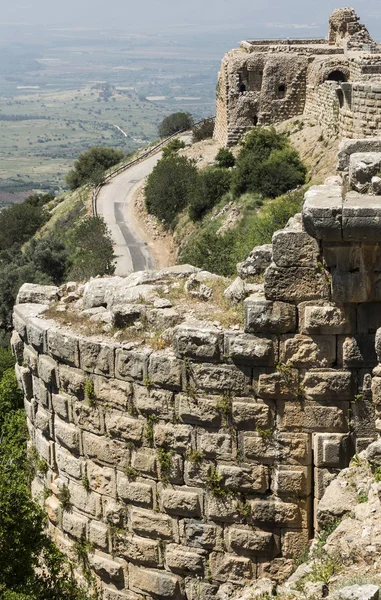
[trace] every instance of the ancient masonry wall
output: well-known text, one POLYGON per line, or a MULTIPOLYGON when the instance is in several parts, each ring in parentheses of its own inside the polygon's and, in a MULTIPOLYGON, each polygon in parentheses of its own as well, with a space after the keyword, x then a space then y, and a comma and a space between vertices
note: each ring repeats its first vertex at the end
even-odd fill
MULTIPOLYGON (((375 346, 381 318, 377 268, 378 243, 360 241, 369 216, 354 224, 346 242, 342 237, 342 187, 337 184, 312 189, 307 196, 303 216, 273 236, 272 261, 266 272, 264 284, 244 301, 245 328, 224 329, 217 323, 186 320, 172 329, 172 345, 165 349, 82 336, 44 317, 50 288, 21 292, 14 313, 13 351, 17 359, 17 375, 24 392, 31 442, 45 463, 33 486, 35 496, 45 499, 51 533, 65 550, 75 558, 74 544, 82 539, 90 541, 89 564, 102 585, 105 600, 138 600, 144 597, 211 599, 224 581, 240 586, 257 577, 285 578, 292 568, 291 558, 301 553, 313 531, 316 503, 338 470, 348 465, 350 458, 377 437, 377 407, 381 397, 381 380, 375 346)), ((94 280, 85 286, 82 304, 88 308, 105 307, 112 313, 149 319, 168 309, 166 303, 141 305, 141 296, 148 286, 139 284, 135 276, 118 282, 117 307, 109 298, 113 280, 94 280)), ((167 279, 166 287, 183 280, 167 279)), ((147 274, 151 277, 160 286, 160 276, 147 274)))

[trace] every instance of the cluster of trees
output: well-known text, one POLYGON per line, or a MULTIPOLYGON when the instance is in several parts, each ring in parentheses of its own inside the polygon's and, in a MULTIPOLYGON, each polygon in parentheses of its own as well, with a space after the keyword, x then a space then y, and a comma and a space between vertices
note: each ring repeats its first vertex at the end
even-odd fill
POLYGON ((169 137, 179 132, 192 130, 193 138, 195 142, 210 138, 213 136, 214 126, 214 118, 204 119, 195 124, 193 116, 189 113, 183 112, 176 112, 164 118, 159 126, 158 130, 160 138, 164 138, 169 137))
POLYGON ((145 192, 147 210, 162 220, 167 227, 172 229, 176 226, 178 214, 188 207, 189 216, 194 222, 199 220, 224 198, 229 199, 236 198, 246 193, 253 193, 265 198, 274 198, 305 183, 306 169, 297 152, 290 145, 287 136, 276 132, 274 128, 266 129, 257 127, 248 135, 236 159, 229 150, 222 148, 217 155, 215 166, 198 171, 195 162, 177 153, 178 147, 174 144, 169 145, 162 159, 157 165, 148 179, 145 192))
POLYGON ((69 172, 66 178, 67 183, 70 189, 74 190, 85 184, 89 183, 96 186, 101 182, 107 170, 122 161, 124 157, 123 151, 117 149, 99 146, 95 146, 80 155, 74 163, 73 169, 69 172))
POLYGON ((22 396, 16 381, 13 358, 8 350, 0 348, 0 535, 0 599, 8 600, 90 600, 90 594, 76 583, 72 566, 51 540, 45 533, 45 515, 40 506, 32 499, 30 489, 31 478, 35 477, 37 466, 31 459, 32 453, 27 453, 27 444, 28 434, 22 396))

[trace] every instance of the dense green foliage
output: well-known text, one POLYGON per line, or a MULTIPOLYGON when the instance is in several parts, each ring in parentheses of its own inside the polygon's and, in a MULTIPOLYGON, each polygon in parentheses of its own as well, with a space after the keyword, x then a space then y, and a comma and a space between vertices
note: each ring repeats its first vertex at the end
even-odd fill
POLYGON ((215 121, 211 118, 212 119, 205 119, 193 127, 192 131, 193 135, 193 141, 196 142, 211 138, 213 137, 214 125, 215 121))
POLYGON ((277 133, 274 128, 265 129, 257 126, 247 136, 237 159, 233 177, 232 191, 237 196, 247 192, 259 193, 266 197, 274 198, 305 183, 306 169, 299 157, 297 151, 290 147, 287 135, 277 133))
POLYGON ((115 268, 114 264, 113 241, 103 218, 99 217, 87 217, 74 229, 70 241, 70 245, 72 249, 72 264, 69 273, 69 279, 80 280, 88 279, 99 274, 105 275, 114 273, 115 268))
POLYGON ((66 179, 70 189, 74 190, 78 188, 83 184, 90 183, 96 186, 100 183, 106 170, 120 162, 124 156, 122 150, 99 146, 95 146, 80 155, 74 163, 74 167, 68 174, 66 179))
POLYGON ((160 138, 164 138, 169 137, 174 134, 181 131, 191 129, 193 125, 193 118, 190 113, 180 112, 176 112, 164 118, 159 126, 158 130, 160 138))
POLYGON ((189 205, 189 216, 193 221, 200 220, 206 212, 212 209, 230 189, 231 181, 231 172, 225 169, 217 168, 207 168, 199 172, 195 186, 190 191, 188 203, 189 205))
POLYGON ((229 168, 234 166, 235 164, 235 158, 232 152, 228 149, 224 147, 221 147, 216 156, 215 160, 218 166, 222 168, 229 168))
POLYGON ((182 156, 172 154, 169 156, 159 161, 149 177, 147 183, 145 190, 146 207, 148 211, 156 216, 163 221, 166 227, 173 228, 176 223, 176 217, 185 207, 188 204, 190 191, 194 186, 197 179, 197 169, 193 162, 182 156))
POLYGON ((185 148, 185 143, 181 140, 179 138, 175 138, 168 142, 167 144, 163 149, 162 154, 163 158, 166 158, 175 153, 179 150, 183 148, 185 148))
MULTIPOLYGON (((13 205, 5 209, 0 212, 0 251, 11 248, 15 244, 21 245, 31 237, 42 225, 48 219, 48 214, 41 203, 35 200, 36 196, 32 196, 30 200, 26 199, 23 203, 13 205)), ((44 196, 50 199, 50 196, 44 196)))
MULTIPOLYGON (((40 506, 33 501, 30 492, 30 483, 33 472, 27 453, 26 444, 28 437, 25 413, 22 407, 22 396, 17 386, 14 369, 10 368, 3 372, 0 382, 0 562, 0 599, 6 600, 85 600, 89 597, 86 592, 78 587, 73 576, 71 567, 67 560, 58 550, 44 531, 45 516, 40 506)), ((0 351, 0 359, 8 360, 5 351, 0 351)))

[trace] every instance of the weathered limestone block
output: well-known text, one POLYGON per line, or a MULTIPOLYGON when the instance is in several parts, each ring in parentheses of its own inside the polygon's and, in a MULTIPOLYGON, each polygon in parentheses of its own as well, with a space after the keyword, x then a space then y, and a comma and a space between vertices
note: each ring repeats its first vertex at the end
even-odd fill
POLYGON ((47 385, 57 386, 58 381, 58 366, 56 362, 50 356, 39 355, 38 360, 38 377, 47 385))
POLYGON ((250 369, 246 367, 240 367, 233 365, 224 365, 212 366, 208 364, 194 364, 192 367, 192 383, 198 388, 206 392, 219 393, 230 392, 239 396, 248 394, 250 387, 250 369))
POLYGON ((58 381, 60 390, 79 397, 83 397, 84 393, 84 387, 86 380, 85 374, 82 370, 73 368, 62 364, 60 364, 58 368, 58 381))
POLYGON ((283 502, 278 498, 275 497, 264 500, 250 500, 251 510, 251 516, 253 523, 270 524, 273 526, 302 527, 303 512, 296 503, 287 502, 283 502))
MULTIPOLYGON (((154 329, 162 331, 168 329, 172 329, 182 321, 182 317, 181 316, 176 308, 167 308, 163 307, 155 308, 150 308, 148 307, 146 311, 146 316, 148 324, 152 326, 154 329)), ((162 303, 162 299, 155 301, 162 303)))
POLYGON ((250 467, 241 467, 219 464, 217 469, 218 473, 223 479, 224 484, 226 488, 236 491, 242 491, 258 493, 265 493, 269 486, 269 476, 268 467, 261 465, 257 465, 250 467))
POLYGON ((113 377, 114 373, 114 352, 117 345, 113 344, 98 343, 84 338, 80 338, 79 342, 80 364, 82 369, 87 372, 113 377))
POLYGON ((311 492, 311 479, 309 469, 308 467, 285 466, 279 465, 275 470, 273 474, 271 488, 274 493, 279 496, 288 496, 300 498, 301 497, 308 497, 311 492))
POLYGON ((80 454, 80 438, 79 431, 75 425, 67 423, 55 416, 54 421, 55 440, 59 444, 75 454, 80 454))
POLYGON ((210 471, 213 466, 212 460, 207 460, 204 456, 199 460, 196 454, 196 459, 191 460, 192 458, 191 449, 190 452, 185 455, 190 459, 184 461, 184 480, 185 484, 191 487, 198 486, 205 487, 210 471))
POLYGON ((110 293, 112 290, 123 282, 122 277, 109 277, 111 278, 92 279, 85 283, 83 297, 83 308, 88 309, 102 306, 106 306, 106 295, 110 293))
POLYGON ((319 367, 331 367, 336 361, 336 337, 332 335, 320 335, 310 336, 299 334, 294 335, 285 335, 280 337, 280 361, 298 368, 319 367))
POLYGON ((129 581, 130 589, 145 594, 152 594, 161 598, 178 598, 182 597, 179 582, 176 576, 164 571, 140 568, 131 564, 129 568, 129 581))
POLYGON ((177 544, 168 544, 166 551, 166 566, 172 571, 177 572, 183 575, 186 572, 203 573, 204 565, 203 555, 200 550, 191 550, 185 546, 181 546, 177 544))
POLYGON ((247 334, 225 334, 224 354, 226 358, 230 358, 233 362, 243 362, 246 364, 251 364, 257 366, 272 366, 278 362, 278 339, 274 336, 269 338, 263 337, 259 337, 247 334))
POLYGON ((331 241, 342 241, 342 235, 341 217, 342 213, 342 190, 341 186, 336 186, 321 185, 317 186, 312 186, 308 191, 305 196, 302 215, 304 229, 309 235, 318 240, 331 241))
POLYGON ((199 435, 198 444, 200 451, 208 457, 217 457, 220 459, 230 460, 232 457, 233 444, 232 435, 225 433, 203 433, 199 435))
POLYGON ((238 264, 237 265, 237 271, 240 277, 244 280, 257 275, 262 274, 271 262, 273 249, 272 244, 266 244, 264 245, 255 247, 244 261, 238 264))
POLYGON ((176 412, 181 422, 193 425, 206 425, 219 427, 221 421, 221 413, 218 407, 218 396, 201 396, 198 398, 193 398, 184 394, 178 394, 176 397, 176 412))
POLYGON ((330 300, 330 295, 329 274, 322 268, 298 267, 279 267, 272 263, 266 271, 265 278, 265 295, 268 300, 275 300, 292 303, 317 299, 330 300))
MULTIPOLYGON (((45 500, 44 507, 46 511, 49 521, 55 525, 59 525, 61 516, 61 505, 57 497, 52 495, 45 500)), ((32 486, 32 493, 35 498, 34 491, 32 486)))
POLYGON ((111 410, 106 413, 105 418, 105 423, 108 433, 113 437, 121 438, 123 440, 133 442, 139 442, 142 440, 144 427, 144 421, 142 420, 131 418, 126 416, 120 411, 111 410))
POLYGON ((23 385, 25 385, 25 392, 27 399, 29 398, 28 394, 31 393, 37 402, 49 410, 51 409, 51 395, 47 387, 43 382, 43 381, 33 375, 31 376, 31 372, 29 368, 23 369, 21 372, 25 380, 23 378, 23 385), (32 390, 31 392, 29 388, 30 382, 31 377, 31 383, 32 390))
POLYGON ((343 305, 339 306, 331 303, 318 303, 311 301, 309 302, 304 302, 298 305, 300 332, 303 334, 318 334, 325 335, 348 334, 354 332, 356 327, 356 311, 354 306, 348 305, 343 305))
POLYGON ((347 368, 359 368, 374 367, 377 361, 375 347, 375 336, 371 334, 358 334, 354 336, 338 336, 338 362, 347 368))
POLYGON ((13 330, 10 342, 12 353, 18 364, 21 365, 23 364, 23 359, 24 343, 21 337, 17 332, 16 330, 13 330))
POLYGON ((151 354, 148 367, 148 378, 154 384, 158 386, 171 387, 169 388, 181 389, 182 375, 182 361, 178 359, 172 353, 165 351, 167 352, 156 352, 151 354))
POLYGON ((227 541, 228 551, 238 553, 260 555, 271 555, 274 548, 274 537, 272 533, 258 530, 256 531, 250 527, 240 526, 238 527, 234 525, 229 527, 227 530, 227 541))
POLYGON ((222 539, 222 528, 213 523, 206 523, 202 521, 192 520, 185 520, 185 538, 187 546, 189 546, 204 549, 210 549, 214 548, 219 540, 222 539))
POLYGON ((134 387, 134 407, 144 414, 155 414, 159 419, 173 420, 174 414, 174 406, 173 391, 151 388, 151 386, 147 387, 140 386, 135 384, 134 387))
POLYGON ((100 494, 112 497, 116 497, 116 478, 114 469, 102 466, 100 466, 89 460, 86 463, 86 470, 90 489, 100 494))
POLYGON ((314 462, 317 467, 324 467, 345 468, 349 461, 351 455, 352 447, 351 441, 348 435, 343 434, 321 433, 314 434, 314 462))
POLYGON ((337 469, 327 468, 314 468, 314 494, 316 499, 319 500, 323 497, 326 490, 330 484, 337 476, 339 472, 337 469))
POLYGON ((37 317, 43 313, 48 309, 48 304, 39 305, 41 304, 26 303, 28 304, 19 304, 14 306, 13 315, 13 324, 14 328, 19 334, 25 342, 27 338, 26 324, 28 320, 32 318, 37 317))
POLYGON ((41 430, 45 437, 49 438, 52 437, 53 427, 53 418, 52 413, 46 410, 40 405, 36 402, 36 408, 34 417, 33 421, 34 425, 37 429, 41 430))
POLYGON ((241 441, 242 449, 246 460, 254 460, 263 464, 271 464, 276 460, 281 461, 285 464, 294 464, 307 465, 311 464, 311 447, 309 435, 304 433, 281 433, 277 434, 276 441, 273 436, 269 438, 257 433, 241 433, 241 441))
POLYGON ((53 442, 49 441, 44 436, 40 431, 33 428, 29 429, 29 424, 28 427, 29 432, 33 431, 34 435, 34 439, 35 445, 41 458, 45 460, 49 466, 52 466, 54 462, 54 449, 53 442))
POLYGON ((109 530, 108 526, 101 522, 93 520, 90 520, 88 529, 89 535, 89 541, 96 546, 106 551, 108 550, 109 542, 109 530))
POLYGON ((381 152, 369 152, 361 153, 352 153, 349 160, 349 184, 352 189, 362 193, 368 190, 371 186, 372 177, 377 175, 381 169, 381 152))
POLYGON ((102 411, 96 406, 88 406, 81 402, 76 401, 72 403, 72 419, 78 428, 84 430, 99 434, 104 433, 104 416, 102 411))
POLYGON ((222 353, 223 343, 223 335, 220 330, 214 327, 205 327, 199 322, 182 324, 174 329, 174 346, 176 355, 180 358, 187 357, 207 361, 218 362, 222 353))
MULTIPOLYGON (((168 468, 162 465, 160 461, 158 461, 158 474, 160 479, 164 480, 168 479, 169 482, 173 484, 182 484, 184 479, 184 460, 182 455, 170 451, 168 455, 169 460, 170 464, 168 468)), ((164 449, 165 453, 167 451, 164 449)))
POLYGON ((165 540, 171 540, 176 541, 178 536, 177 527, 177 522, 168 515, 165 515, 141 509, 133 508, 131 512, 131 527, 133 532, 144 537, 150 537, 159 538, 165 540))
POLYGON ((192 427, 187 425, 175 425, 171 423, 164 424, 159 424, 154 427, 154 439, 156 445, 173 449, 177 452, 185 452, 190 448, 192 431, 192 427))
POLYGON ((111 588, 103 584, 102 589, 102 593, 103 595, 102 600, 142 600, 142 596, 135 593, 130 590, 124 590, 124 592, 120 591, 115 587, 111 588))
POLYGON ((101 514, 101 496, 94 492, 90 491, 86 491, 82 484, 78 484, 73 481, 69 481, 70 499, 71 504, 79 510, 94 517, 99 517, 101 514))
POLYGON ((94 385, 94 392, 97 400, 102 401, 116 408, 123 410, 128 410, 133 394, 133 388, 132 383, 122 381, 115 379, 108 379, 98 376, 93 377, 94 385))
POLYGON ((128 561, 148 566, 155 567, 161 566, 161 560, 158 540, 152 540, 121 532, 121 533, 116 534, 114 544, 114 553, 128 561))
POLYGON ((134 450, 132 455, 131 464, 133 468, 148 476, 156 478, 157 476, 157 454, 155 450, 150 448, 141 448, 134 450))
POLYGON ((320 254, 320 250, 318 242, 308 234, 302 231, 301 226, 293 228, 287 227, 274 233, 272 238, 273 256, 273 262, 279 267, 316 267, 318 263, 318 259, 320 254))
POLYGON ((84 474, 84 464, 83 460, 75 457, 68 451, 64 448, 57 444, 55 446, 55 457, 59 473, 62 473, 68 476, 76 479, 81 480, 84 474))
POLYGON ((122 304, 118 305, 114 305, 111 311, 111 326, 121 329, 132 325, 139 320, 145 315, 146 307, 145 305, 133 304, 122 304))
POLYGON ((185 585, 186 595, 189 600, 214 600, 216 597, 219 590, 219 585, 215 584, 209 582, 204 579, 196 578, 189 578, 185 580, 185 585))
POLYGON ((152 481, 146 480, 139 478, 136 480, 132 481, 125 476, 118 472, 117 479, 117 487, 118 497, 125 501, 125 502, 148 507, 152 507, 154 494, 156 491, 156 487, 152 481))
POLYGON ((262 294, 253 294, 244 301, 245 321, 245 331, 248 333, 285 333, 294 331, 296 327, 296 307, 288 303, 267 300, 262 294))
POLYGON ((287 402, 277 402, 277 429, 288 429, 294 431, 304 431, 315 432, 319 431, 334 432, 344 432, 348 431, 348 426, 349 402, 345 400, 334 405, 316 402, 304 401, 302 410, 299 402, 287 402))
POLYGON ((297 370, 290 367, 285 367, 285 369, 276 371, 272 373, 263 373, 259 374, 257 388, 257 392, 260 397, 264 399, 285 400, 295 400, 299 394, 299 374, 297 370))
POLYGON ((373 377, 372 380, 372 400, 375 405, 378 406, 381 404, 381 377, 373 377))
POLYGON ((164 511, 170 514, 189 517, 197 517, 202 515, 202 490, 195 488, 188 488, 184 486, 180 488, 170 489, 163 488, 161 494, 161 506, 164 511))
POLYGON ((270 402, 265 402, 251 398, 242 398, 238 401, 233 400, 232 405, 232 417, 234 425, 239 429, 255 430, 259 427, 263 429, 268 429, 271 427, 273 420, 273 410, 274 408, 270 402))
POLYGON ((47 305, 52 301, 56 299, 59 289, 59 288, 55 286, 39 285, 41 284, 24 283, 21 287, 18 293, 16 300, 16 304, 24 304, 29 303, 41 305, 47 305))
POLYGON ((128 350, 122 347, 116 350, 115 367, 115 378, 129 381, 134 380, 143 380, 147 375, 148 360, 151 353, 150 349, 142 349, 141 351, 133 350, 128 350))
POLYGON ((28 319, 26 326, 27 335, 28 343, 33 346, 40 351, 44 351, 46 348, 47 331, 51 325, 49 322, 43 319, 34 317, 28 319))
POLYGON ((331 401, 352 400, 354 396, 354 387, 351 371, 336 371, 310 371, 305 374, 302 384, 306 398, 318 401, 331 401))
POLYGON ((112 581, 122 582, 124 577, 123 566, 115 560, 111 560, 109 555, 97 552, 93 554, 89 554, 89 562, 91 566, 99 577, 107 582, 112 581))
POLYGON ((78 539, 85 538, 86 536, 87 527, 88 519, 82 515, 74 512, 63 511, 62 518, 62 528, 65 532, 78 539))
POLYGON ((47 332, 47 346, 49 354, 60 362, 76 367, 79 367, 79 349, 78 338, 74 335, 67 332, 50 326, 47 332))
POLYGON ((380 364, 381 362, 381 328, 378 328, 376 332, 375 339, 375 349, 377 357, 377 360, 380 364))
POLYGON ((239 521, 240 517, 240 508, 238 499, 229 495, 220 497, 209 495, 206 505, 208 518, 214 521, 231 522, 239 521))
POLYGON ((38 354, 37 353, 33 347, 25 345, 24 348, 24 360, 23 362, 24 366, 28 367, 33 374, 37 375, 38 354))
POLYGON ((83 452, 86 457, 97 461, 98 462, 114 465, 121 469, 123 469, 129 466, 130 458, 130 451, 124 443, 112 440, 104 436, 93 435, 92 433, 84 432, 82 436, 83 444, 83 452))
POLYGON ((213 579, 220 582, 241 582, 244 580, 251 579, 253 575, 253 566, 249 558, 221 552, 213 552, 210 556, 210 568, 213 579))
POLYGON ((336 591, 333 596, 332 595, 333 600, 379 600, 379 585, 367 584, 362 585, 360 584, 354 584, 356 585, 346 586, 336 591))
MULTIPOLYGON (((28 367, 19 366, 16 362, 15 369, 16 377, 19 387, 23 390, 25 398, 30 401, 34 395, 32 373, 28 367)), ((46 402, 48 407, 49 403, 48 395, 46 395, 46 402)))

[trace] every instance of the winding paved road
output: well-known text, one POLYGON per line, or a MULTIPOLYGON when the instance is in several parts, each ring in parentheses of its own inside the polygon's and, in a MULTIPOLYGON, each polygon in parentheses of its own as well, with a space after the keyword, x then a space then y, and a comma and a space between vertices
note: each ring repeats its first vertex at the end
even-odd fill
POLYGON ((161 152, 146 159, 117 176, 107 184, 103 186, 97 200, 97 209, 99 216, 103 217, 111 233, 114 243, 114 252, 116 256, 116 267, 115 274, 123 276, 135 271, 147 270, 155 267, 153 258, 144 239, 144 235, 134 214, 133 205, 133 197, 136 186, 151 172, 161 156, 161 152))

